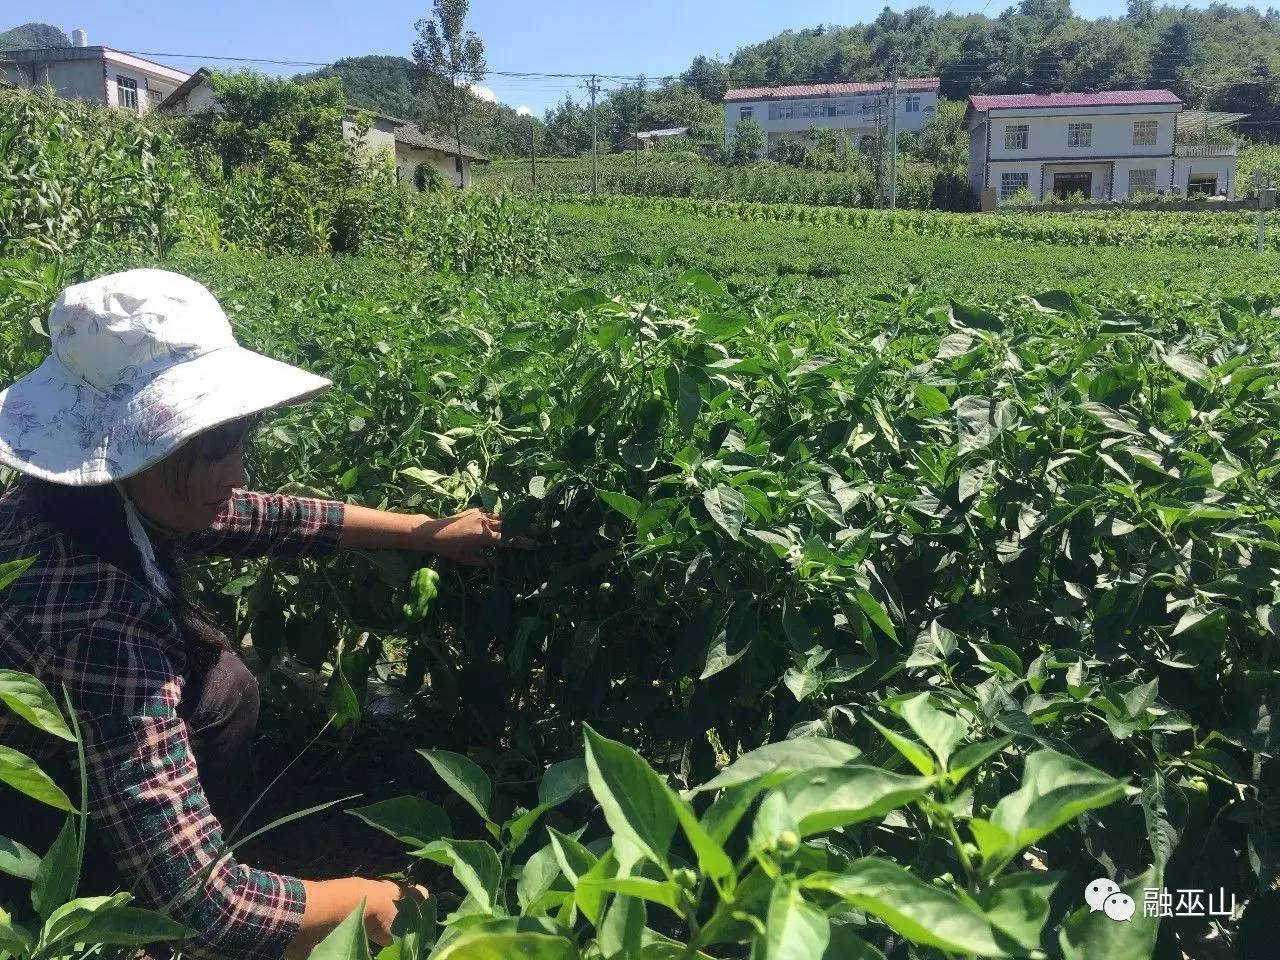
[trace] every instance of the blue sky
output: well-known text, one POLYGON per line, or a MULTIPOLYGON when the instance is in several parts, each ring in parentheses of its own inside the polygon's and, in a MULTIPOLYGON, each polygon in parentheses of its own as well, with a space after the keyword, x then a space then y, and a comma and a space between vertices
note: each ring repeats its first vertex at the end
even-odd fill
MULTIPOLYGON (((810 0, 649 0, 625 2, 585 0, 472 0, 468 25, 484 39, 489 67, 494 70, 661 76, 681 72, 698 52, 727 57, 742 45, 761 41, 783 30, 872 20, 884 4, 810 0)), ((85 28, 91 41, 126 50, 327 62, 346 56, 379 53, 408 55, 413 37, 413 22, 430 11, 430 0, 224 0, 216 3, 170 3, 161 13, 150 3, 106 3, 99 0, 6 0, 0 4, 0 29, 32 20, 51 23, 64 29, 85 28)), ((539 114, 571 92, 583 96, 577 80, 492 77, 485 81, 500 100, 513 106, 527 105, 539 114)), ((939 11, 999 13, 1011 0, 935 0, 939 11)), ((1124 12, 1124 0, 1075 0, 1074 9, 1083 17, 1116 16, 1124 12)), ((227 67, 234 65, 214 60, 158 58, 186 70, 204 64, 227 67)), ((292 68, 255 64, 265 71, 292 73, 292 68)), ((892 3, 897 10, 914 4, 892 3)))

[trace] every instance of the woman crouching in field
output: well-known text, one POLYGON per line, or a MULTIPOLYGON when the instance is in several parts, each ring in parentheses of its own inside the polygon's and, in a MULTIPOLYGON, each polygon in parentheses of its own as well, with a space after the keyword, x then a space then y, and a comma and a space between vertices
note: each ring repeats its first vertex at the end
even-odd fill
MULTIPOLYGON (((41 366, 0 394, 0 461, 23 474, 0 499, 0 561, 36 558, 0 599, 0 667, 35 674, 54 692, 65 685, 82 724, 89 782, 92 844, 80 895, 131 889, 145 905, 164 908, 191 931, 181 951, 199 958, 300 958, 364 900, 367 933, 376 943, 387 944, 399 900, 426 892, 372 879, 302 880, 241 865, 228 852, 223 832, 237 814, 233 772, 244 763, 258 715, 258 686, 219 628, 184 596, 178 561, 185 554, 316 556, 342 548, 426 550, 463 564, 481 564, 501 542, 501 519, 475 509, 442 521, 328 501, 245 492, 244 440, 256 414, 305 400, 328 388, 330 381, 239 347, 218 301, 201 285, 183 276, 159 270, 133 270, 67 288, 49 314, 52 353, 41 366)), ((62 741, 25 742, 25 726, 0 713, 0 740, 70 770, 75 762, 62 741)), ((47 848, 58 828, 32 806, 8 821, 26 823, 37 851, 47 848)), ((20 919, 27 895, 0 888, 0 902, 20 919)))

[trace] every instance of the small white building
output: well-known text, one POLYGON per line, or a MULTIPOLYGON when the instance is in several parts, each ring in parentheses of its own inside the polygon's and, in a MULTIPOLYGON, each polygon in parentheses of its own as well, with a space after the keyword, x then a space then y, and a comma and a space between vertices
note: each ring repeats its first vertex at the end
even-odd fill
POLYGON ((724 98, 725 144, 732 143, 739 120, 753 119, 765 132, 765 154, 769 153, 783 140, 807 141, 811 130, 820 128, 847 131, 853 144, 860 149, 868 150, 880 136, 888 136, 895 112, 898 132, 918 132, 935 116, 940 80, 937 76, 898 80, 896 91, 890 81, 833 83, 729 89, 724 98))
POLYGON ((1081 196, 1092 201, 1120 200, 1143 194, 1232 196, 1235 189, 1235 145, 1181 141, 1178 126, 1184 103, 1170 90, 1132 90, 1077 93, 974 95, 969 98, 965 123, 970 139, 969 181, 977 196, 992 190, 996 204, 1005 204, 1020 194, 1036 199, 1081 196))
POLYGON ((654 149, 662 143, 671 141, 681 138, 687 138, 690 127, 679 127, 658 129, 629 134, 614 144, 614 152, 630 151, 637 150, 646 151, 654 149))
MULTIPOLYGON (((449 185, 470 186, 473 163, 488 163, 488 158, 463 143, 460 159, 456 145, 448 138, 422 130, 409 121, 351 107, 342 121, 343 137, 351 141, 358 136, 362 118, 369 123, 361 141, 372 149, 384 149, 394 158, 399 178, 408 185, 417 185, 416 169, 422 164, 427 164, 438 171, 449 185)), ((212 73, 202 67, 159 106, 163 112, 179 115, 221 110, 212 82, 212 73)))
POLYGON ((354 139, 358 132, 358 119, 362 114, 371 121, 363 142, 373 149, 385 149, 394 157, 400 180, 416 187, 418 167, 423 164, 433 167, 449 185, 466 187, 471 185, 473 164, 488 163, 489 159, 464 143, 460 154, 455 141, 436 133, 422 130, 418 125, 402 119, 352 108, 343 121, 343 136, 348 139, 354 139))
MULTIPOLYGON (((87 101, 142 114, 154 109, 189 77, 188 73, 103 46, 89 46, 78 43, 74 47, 0 51, 0 79, 20 88, 34 89, 49 87, 60 97, 87 101)), ((85 39, 82 31, 76 31, 77 42, 85 39)))

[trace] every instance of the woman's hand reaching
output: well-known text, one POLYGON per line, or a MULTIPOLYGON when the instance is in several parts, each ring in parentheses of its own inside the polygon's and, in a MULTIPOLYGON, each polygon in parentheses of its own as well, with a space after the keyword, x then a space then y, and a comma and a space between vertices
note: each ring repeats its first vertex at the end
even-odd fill
POLYGON ((448 560, 468 566, 487 566, 493 564, 496 551, 500 549, 532 550, 537 548, 538 544, 526 537, 504 537, 502 533, 502 520, 497 514, 473 508, 454 516, 425 522, 415 532, 417 549, 433 552, 448 560))

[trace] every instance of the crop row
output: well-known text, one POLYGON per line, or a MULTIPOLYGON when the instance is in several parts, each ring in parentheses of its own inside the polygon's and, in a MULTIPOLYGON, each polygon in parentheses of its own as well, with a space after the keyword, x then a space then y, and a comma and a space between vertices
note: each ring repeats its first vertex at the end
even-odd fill
MULTIPOLYGON (((925 210, 859 209, 731 200, 709 200, 672 197, 640 197, 612 194, 592 196, 565 195, 560 200, 610 209, 681 214, 687 216, 747 223, 790 223, 852 228, 873 233, 950 238, 979 238, 1002 241, 1073 246, 1111 246, 1136 248, 1249 249, 1256 246, 1257 230, 1255 214, 1232 212, 1101 211, 1067 214, 1020 212, 993 214, 972 214, 925 210)), ((1280 250, 1280 239, 1273 230, 1268 236, 1268 249, 1280 250)))

